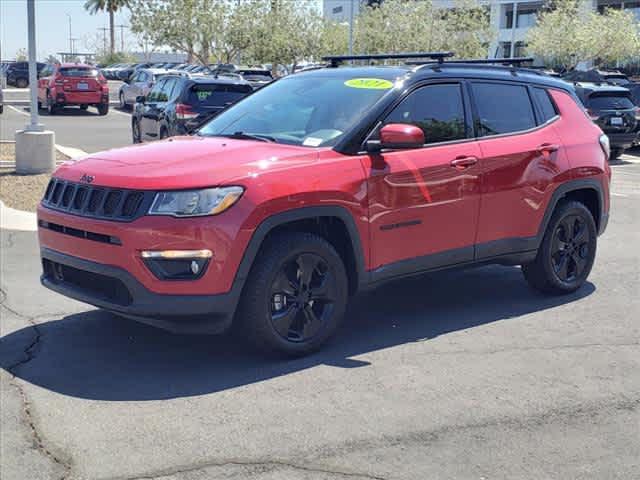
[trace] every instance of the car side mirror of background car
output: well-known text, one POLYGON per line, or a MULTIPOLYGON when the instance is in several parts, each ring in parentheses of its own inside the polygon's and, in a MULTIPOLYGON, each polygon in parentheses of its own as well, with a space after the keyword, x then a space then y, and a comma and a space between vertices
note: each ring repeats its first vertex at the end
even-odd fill
POLYGON ((145 104, 146 100, 146 97, 142 95, 136 97, 136 103, 145 104))

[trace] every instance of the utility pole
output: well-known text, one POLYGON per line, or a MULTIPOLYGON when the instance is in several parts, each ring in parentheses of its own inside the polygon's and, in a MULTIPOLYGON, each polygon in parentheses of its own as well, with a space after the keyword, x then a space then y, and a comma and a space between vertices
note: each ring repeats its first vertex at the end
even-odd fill
POLYGON ((124 30, 125 28, 129 28, 129 26, 122 24, 118 25, 115 26, 118 27, 121 29, 121 51, 124 52, 124 30))
POLYGON ((107 53, 107 39, 106 32, 110 29, 107 27, 102 27, 97 30, 102 30, 103 34, 103 51, 106 56, 107 53))
POLYGON ((70 53, 73 53, 73 48, 72 29, 72 20, 70 14, 66 13, 67 17, 68 17, 69 27, 69 43, 70 53))
POLYGON ((349 55, 353 55, 353 41, 354 19, 354 0, 350 0, 349 15, 349 40, 348 51, 349 55))

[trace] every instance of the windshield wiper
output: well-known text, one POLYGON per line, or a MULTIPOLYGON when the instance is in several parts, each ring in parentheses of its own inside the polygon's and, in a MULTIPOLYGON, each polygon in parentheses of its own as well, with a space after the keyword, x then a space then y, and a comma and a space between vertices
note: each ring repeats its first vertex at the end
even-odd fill
POLYGON ((237 131, 232 134, 222 134, 216 135, 233 139, 239 139, 256 140, 266 142, 276 142, 275 138, 268 135, 260 134, 254 134, 246 133, 241 131, 237 131))

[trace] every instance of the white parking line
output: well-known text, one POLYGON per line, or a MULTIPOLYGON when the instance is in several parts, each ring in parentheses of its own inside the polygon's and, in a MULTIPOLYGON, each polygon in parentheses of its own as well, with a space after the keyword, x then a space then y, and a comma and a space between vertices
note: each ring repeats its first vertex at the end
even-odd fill
POLYGON ((611 196, 627 198, 629 197, 628 195, 612 192, 611 191, 611 196))
POLYGON ((7 105, 9 108, 22 115, 29 116, 30 116, 30 113, 26 112, 15 107, 11 105, 7 105))

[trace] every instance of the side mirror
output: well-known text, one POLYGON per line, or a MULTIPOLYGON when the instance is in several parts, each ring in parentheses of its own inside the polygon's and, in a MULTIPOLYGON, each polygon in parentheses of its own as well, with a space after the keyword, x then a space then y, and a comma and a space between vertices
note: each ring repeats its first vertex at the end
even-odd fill
POLYGON ((145 104, 146 100, 146 97, 142 95, 141 96, 137 96, 135 101, 137 102, 135 103, 145 104))
POLYGON ((380 131, 380 140, 371 145, 374 151, 379 151, 383 149, 411 149, 424 147, 425 142, 425 138, 423 130, 415 125, 407 124, 387 124, 380 131))

